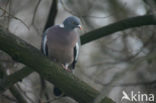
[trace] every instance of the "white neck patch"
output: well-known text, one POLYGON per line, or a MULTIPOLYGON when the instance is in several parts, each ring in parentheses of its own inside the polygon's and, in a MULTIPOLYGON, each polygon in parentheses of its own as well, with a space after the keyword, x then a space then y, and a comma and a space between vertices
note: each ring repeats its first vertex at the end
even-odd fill
POLYGON ((60 24, 59 27, 64 28, 64 24, 60 24))

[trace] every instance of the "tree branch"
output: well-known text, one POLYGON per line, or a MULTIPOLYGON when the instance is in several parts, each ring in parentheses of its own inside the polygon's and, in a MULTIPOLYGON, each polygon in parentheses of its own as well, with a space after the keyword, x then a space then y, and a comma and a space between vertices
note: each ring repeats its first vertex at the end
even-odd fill
POLYGON ((85 44, 94 40, 96 40, 103 37, 119 31, 124 30, 131 28, 142 26, 149 25, 156 25, 156 23, 155 19, 153 15, 147 15, 143 16, 140 16, 134 17, 119 21, 120 22, 113 23, 98 29, 92 31, 85 34, 81 36, 81 44, 85 44))
POLYGON ((13 86, 9 88, 10 91, 19 103, 28 103, 26 99, 21 93, 16 86, 13 86))
MULTIPOLYGON (((36 71, 47 80, 55 85, 59 88, 67 95, 73 98, 79 102, 82 103, 92 103, 96 97, 96 96, 100 94, 93 88, 87 85, 87 84, 80 80, 70 73, 66 71, 60 66, 55 63, 52 62, 46 57, 38 50, 34 47, 28 44, 19 38, 5 30, 1 28, 0 29, 0 48, 7 53, 15 60, 20 62, 28 66, 36 71)), ((103 101, 101 102, 106 103, 112 103, 114 102, 110 99, 106 97, 105 97, 103 101)), ((21 75, 23 75, 22 73, 21 75)))
MULTIPOLYGON (((63 72, 61 68, 55 64, 50 62, 35 48, 29 45, 18 38, 9 33, 8 32, 1 29, 0 30, 0 48, 5 51, 9 54, 17 61, 19 61, 29 66, 37 71, 42 75, 44 76, 45 74, 45 78, 59 87, 66 93, 70 96, 74 97, 77 101, 79 98, 83 98, 83 96, 77 96, 76 94, 80 88, 76 90, 75 92, 76 87, 74 90, 71 91, 75 91, 73 95, 72 93, 68 93, 70 92, 72 88, 68 87, 69 85, 65 83, 65 87, 61 87, 59 86, 64 85, 64 81, 66 82, 70 82, 69 84, 74 83, 73 81, 78 79, 74 77, 70 78, 70 74, 63 72), (69 78, 67 80, 61 77, 65 77, 69 78), (51 67, 55 68, 54 70, 49 68, 53 68, 51 67), (60 79, 62 83, 58 82, 60 79), (41 66, 37 64, 42 64, 41 66), (46 70, 42 68, 47 68, 46 70), (54 74, 52 77, 50 76, 53 74, 54 74), (71 80, 71 82, 70 81, 68 80, 71 80), (58 79, 57 77, 58 75, 58 79)), ((140 16, 127 19, 123 20, 118 22, 95 30, 87 33, 82 36, 81 35, 81 40, 82 44, 85 44, 93 40, 95 40, 104 36, 110 35, 110 34, 118 31, 123 30, 130 28, 135 27, 146 25, 155 25, 156 23, 153 16, 151 15, 148 15, 144 16, 140 16)), ((13 75, 15 75, 11 78, 11 74, 8 78, 10 78, 10 79, 6 80, 6 84, 8 80, 10 81, 15 80, 12 82, 10 82, 4 86, 6 89, 32 72, 33 71, 27 72, 27 70, 25 69, 20 70, 23 72, 22 75, 21 75, 16 76, 18 75, 12 74, 13 75), (14 77, 20 77, 15 79, 14 77)), ((90 94, 95 94, 88 98, 91 99, 93 99, 98 93, 97 91, 93 89, 93 91, 90 91, 90 89, 92 90, 92 88, 89 87, 89 92, 86 93, 92 92, 94 92, 90 94)), ((84 87, 86 87, 86 84, 81 83, 82 82, 78 80, 77 85, 80 83, 80 86, 85 85, 84 87)), ((84 88, 80 91, 84 91, 82 93, 85 91, 84 88)), ((17 73, 19 72, 20 75, 20 72, 21 71, 18 71, 17 73)), ((2 87, 0 88, 1 90, 2 88, 2 87)))
MULTIPOLYGON (((45 32, 45 30, 49 28, 49 27, 54 25, 55 20, 57 13, 58 9, 57 11, 58 1, 59 0, 54 0, 51 2, 51 6, 49 12, 48 18, 47 18, 45 26, 43 32, 45 32)), ((47 90, 46 92, 47 85, 43 77, 40 76, 41 89, 40 94, 40 99, 41 99, 43 95, 44 93, 44 95, 47 100, 48 101, 49 100, 49 96, 47 90)), ((43 52, 41 49, 42 53, 43 53, 43 52)), ((49 103, 50 103, 50 102, 46 102, 49 103)))
MULTIPOLYGON (((117 27, 122 24, 119 23, 126 22, 130 22, 126 24, 128 25, 129 24, 133 25, 131 24, 134 24, 130 21, 135 20, 135 22, 137 22, 141 20, 142 21, 144 18, 145 20, 143 21, 147 21, 145 23, 143 22, 139 22, 142 23, 140 24, 137 24, 138 25, 142 26, 140 25, 142 24, 143 25, 154 25, 156 24, 154 18, 153 20, 153 16, 151 15, 147 15, 145 16, 141 16, 128 19, 117 22, 118 23, 111 24, 107 26, 103 27, 94 31, 88 32, 90 33, 87 33, 82 36, 81 35, 81 39, 82 45, 87 43, 91 41, 91 40, 96 40, 98 38, 109 35, 112 33, 110 32, 114 33, 116 31, 111 31, 109 32, 103 31, 102 34, 104 35, 100 35, 99 32, 101 30, 105 30, 107 28, 113 28, 111 29, 115 30, 116 25, 115 27, 116 24, 117 26, 117 27), (97 34, 95 36, 97 37, 95 38, 96 39, 92 38, 92 36, 95 32, 96 31, 97 31, 97 34), (87 41, 87 37, 91 38, 90 40, 88 39, 87 41), (140 18, 142 19, 139 19, 140 18)), ((19 81, 30 74, 31 73, 34 71, 27 67, 24 67, 23 70, 21 70, 17 71, 17 75, 16 73, 11 75, 7 77, 6 82, 9 81, 13 81, 8 83, 9 84, 3 83, 6 85, 4 86, 6 89, 15 83, 19 81), (24 75, 19 75, 22 74, 24 75), (14 80, 11 80, 12 79, 14 80)), ((117 30, 120 31, 120 30, 121 29, 117 30)), ((124 26, 127 27, 129 26, 124 26)))
MULTIPOLYGON (((24 96, 21 94, 17 87, 12 84, 10 88, 9 89, 11 93, 16 99, 19 103, 28 103, 24 96)), ((1 84, 5 83, 2 81, 5 81, 7 77, 7 73, 6 75, 5 71, 2 71, 5 69, 1 66, 1 62, 0 64, 0 69, 1 71, 0 72, 3 73, 3 77, 1 78, 0 79, 1 80, 0 83, 0 91, 5 89, 3 88, 5 87, 1 88, 2 87, 1 84)), ((6 83, 12 82, 12 81, 7 81, 6 83)), ((15 74, 17 74, 16 72, 15 74)), ((17 76, 18 78, 18 75, 17 76)), ((10 79, 11 80, 11 77, 10 79)), ((3 86, 4 86, 4 85, 3 84, 3 86)), ((9 80, 9 79, 8 79, 8 80, 9 80)))
POLYGON ((21 80, 27 76, 31 73, 33 72, 33 70, 27 67, 25 67, 20 70, 12 74, 7 76, 1 80, 0 87, 0 93, 2 93, 7 89, 9 88, 14 84, 21 80))
POLYGON ((45 27, 43 32, 48 28, 53 25, 54 25, 55 18, 57 14, 57 10, 58 12, 57 8, 57 4, 58 0, 53 0, 52 3, 49 14, 47 20, 45 27))

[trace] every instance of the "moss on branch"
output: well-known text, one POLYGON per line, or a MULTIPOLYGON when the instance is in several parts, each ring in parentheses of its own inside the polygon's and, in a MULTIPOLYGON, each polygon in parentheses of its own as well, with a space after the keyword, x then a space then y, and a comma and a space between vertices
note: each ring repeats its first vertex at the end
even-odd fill
MULTIPOLYGON (((40 74, 46 79, 58 87, 68 95, 70 96, 81 103, 91 103, 96 97, 99 93, 94 89, 88 86, 88 85, 81 81, 71 74, 63 70, 61 67, 47 59, 46 57, 42 55, 40 51, 39 51, 35 48, 12 34, 4 30, 0 26, 0 49, 8 53, 13 59, 22 63, 30 67, 30 68, 25 68, 18 72, 7 77, 7 79, 2 83, 0 85, 0 89, 2 89, 1 87, 6 88, 6 89, 13 85, 15 83, 23 78, 32 72, 34 72, 33 71, 29 69, 31 68, 38 72, 40 74), (12 82, 7 82, 7 81, 11 81, 12 82), (18 78, 15 77, 18 76, 18 78)), ((126 19, 103 27, 92 31, 87 33, 82 36, 81 35, 81 40, 82 44, 85 44, 92 41, 111 34, 119 31, 128 29, 129 28, 142 26, 149 25, 155 25, 156 23, 155 18, 151 15, 146 15, 144 16, 140 16, 126 19)), ((103 103, 107 102, 106 103, 114 103, 112 101, 112 100, 106 97, 102 102, 103 103)))
MULTIPOLYGON (((96 97, 99 93, 98 91, 97 91, 93 88, 87 85, 87 84, 80 80, 70 73, 66 71, 60 66, 52 62, 46 57, 38 50, 34 47, 28 44, 24 41, 22 40, 18 37, 12 34, 0 27, 0 49, 4 51, 10 55, 14 60, 22 63, 28 66, 39 73, 42 76, 47 80, 52 83, 58 87, 66 94, 81 103, 92 103, 96 97)), ((105 99, 110 102, 106 102, 108 103, 112 103, 114 102, 110 99, 106 98, 105 99)))

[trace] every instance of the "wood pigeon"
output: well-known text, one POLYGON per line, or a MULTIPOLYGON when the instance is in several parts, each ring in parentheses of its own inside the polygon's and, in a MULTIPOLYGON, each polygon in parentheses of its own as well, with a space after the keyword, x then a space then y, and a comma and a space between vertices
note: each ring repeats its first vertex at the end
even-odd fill
MULTIPOLYGON (((76 28, 80 28, 78 29, 82 30, 82 27, 81 27, 79 18, 78 18, 74 16, 70 16, 64 20, 62 24, 53 26, 49 28, 45 31, 43 35, 41 47, 43 54, 47 56, 53 61, 63 66, 64 69, 68 71, 73 71, 74 68, 78 58, 79 52, 79 47, 80 43, 79 36, 74 30, 76 28)), ((63 93, 56 87, 54 87, 54 94, 55 96, 59 96, 63 93)))

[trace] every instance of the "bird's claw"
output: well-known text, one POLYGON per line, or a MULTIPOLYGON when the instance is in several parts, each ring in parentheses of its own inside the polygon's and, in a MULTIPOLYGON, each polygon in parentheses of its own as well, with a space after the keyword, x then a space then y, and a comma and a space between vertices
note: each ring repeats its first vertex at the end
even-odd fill
POLYGON ((62 66, 66 71, 71 72, 71 70, 69 68, 62 64, 62 66))

